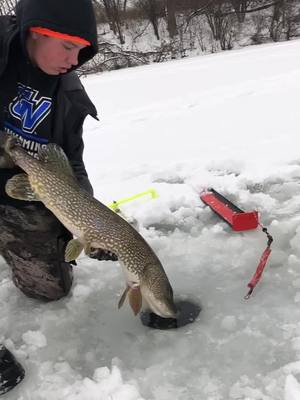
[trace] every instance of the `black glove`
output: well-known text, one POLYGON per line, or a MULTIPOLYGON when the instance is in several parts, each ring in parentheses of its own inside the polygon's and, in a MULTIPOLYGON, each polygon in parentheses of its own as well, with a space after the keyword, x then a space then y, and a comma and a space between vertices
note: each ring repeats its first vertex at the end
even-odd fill
POLYGON ((17 362, 15 358, 4 346, 0 345, 0 395, 4 394, 12 389, 20 382, 21 382, 25 375, 25 372, 22 366, 17 362))
POLYGON ((117 255, 107 250, 91 248, 90 255, 89 253, 90 258, 95 259, 97 259, 101 261, 105 260, 106 261, 117 261, 118 259, 117 255))

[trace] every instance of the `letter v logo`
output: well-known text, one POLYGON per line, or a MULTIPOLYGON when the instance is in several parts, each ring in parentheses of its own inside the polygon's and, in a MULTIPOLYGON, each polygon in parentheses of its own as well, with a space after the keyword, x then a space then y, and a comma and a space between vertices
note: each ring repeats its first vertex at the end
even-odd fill
POLYGON ((13 100, 9 107, 11 115, 18 119, 22 122, 22 127, 23 131, 29 133, 33 133, 37 127, 49 114, 51 110, 52 100, 51 98, 44 97, 38 98, 38 91, 24 85, 18 82, 18 96, 15 98, 13 100))

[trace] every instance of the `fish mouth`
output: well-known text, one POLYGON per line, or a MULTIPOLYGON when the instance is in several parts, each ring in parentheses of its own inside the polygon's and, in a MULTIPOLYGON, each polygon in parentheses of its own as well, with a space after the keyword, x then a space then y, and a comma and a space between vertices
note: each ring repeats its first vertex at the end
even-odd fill
POLYGON ((154 297, 153 293, 149 293, 146 289, 146 291, 141 288, 142 297, 143 301, 143 308, 145 309, 149 309, 154 313, 159 316, 163 318, 169 318, 176 319, 178 314, 176 307, 172 299, 162 299, 164 298, 159 299, 154 297))
POLYGON ((176 319, 177 317, 177 312, 176 308, 172 309, 163 304, 157 307, 157 304, 149 304, 149 302, 147 302, 152 312, 159 316, 163 318, 167 318, 176 319))

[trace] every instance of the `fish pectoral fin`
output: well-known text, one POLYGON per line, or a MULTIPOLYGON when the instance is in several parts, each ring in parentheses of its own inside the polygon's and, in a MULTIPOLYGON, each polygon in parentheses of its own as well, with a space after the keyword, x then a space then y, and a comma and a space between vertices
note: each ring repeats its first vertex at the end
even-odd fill
POLYGON ((137 288, 130 288, 128 293, 129 303, 133 311, 135 316, 139 313, 142 307, 142 297, 141 292, 139 287, 135 287, 137 288))
POLYGON ((131 287, 127 286, 120 299, 118 305, 118 309, 120 309, 123 305, 127 296, 128 292, 130 288, 131 287))
POLYGON ((68 242, 68 243, 65 250, 65 260, 66 262, 70 262, 76 260, 82 251, 84 247, 82 243, 77 239, 73 239, 68 242))
POLYGON ((19 174, 15 175, 6 182, 5 189, 6 193, 11 197, 15 199, 29 201, 40 201, 39 197, 35 194, 31 187, 29 180, 28 175, 24 173, 19 174))
POLYGON ((127 296, 128 296, 129 303, 134 313, 134 315, 137 315, 140 311, 142 307, 142 297, 141 292, 139 287, 133 287, 127 286, 123 294, 122 295, 118 304, 118 308, 120 309, 124 303, 127 296))

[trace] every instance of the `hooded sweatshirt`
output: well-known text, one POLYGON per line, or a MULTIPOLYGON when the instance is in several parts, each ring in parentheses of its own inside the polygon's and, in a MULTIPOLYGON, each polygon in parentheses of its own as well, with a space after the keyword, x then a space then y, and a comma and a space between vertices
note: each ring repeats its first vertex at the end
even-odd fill
POLYGON ((17 23, 20 30, 22 43, 25 42, 26 35, 30 27, 40 27, 47 28, 54 31, 74 36, 80 37, 90 42, 92 46, 89 46, 80 51, 79 58, 79 63, 76 68, 92 58, 98 52, 97 39, 97 32, 95 16, 91 0, 20 0, 17 6, 16 14, 17 18, 17 23))
MULTIPOLYGON (((64 76, 70 75, 70 78, 73 72, 57 76, 48 75, 30 62, 26 49, 26 37, 30 27, 43 27, 57 32, 79 37, 88 41, 92 44, 80 50, 76 68, 93 57, 97 51, 97 35, 95 18, 91 0, 20 0, 16 12, 16 22, 12 19, 6 31, 6 40, 0 37, 0 77, 0 89, 2 121, 5 130, 19 138, 24 148, 35 157, 40 147, 51 141, 61 145, 68 143, 64 149, 69 157, 72 165, 72 155, 76 153, 75 166, 86 174, 83 162, 81 168, 82 152, 83 148, 80 130, 86 112, 81 107, 81 116, 76 125, 73 140, 70 136, 70 127, 75 125, 75 121, 69 124, 68 132, 61 132, 60 135, 65 137, 57 137, 57 120, 57 116, 66 105, 57 101, 60 97, 61 87, 66 86, 62 81, 72 81, 71 87, 76 82, 75 78, 65 80, 64 76), (3 43, 1 48, 1 39, 3 43)), ((73 99, 87 97, 79 82, 73 96, 73 99)), ((83 106, 87 105, 88 101, 84 100, 83 106)), ((0 171, 0 174, 5 175, 5 171, 0 171)))

